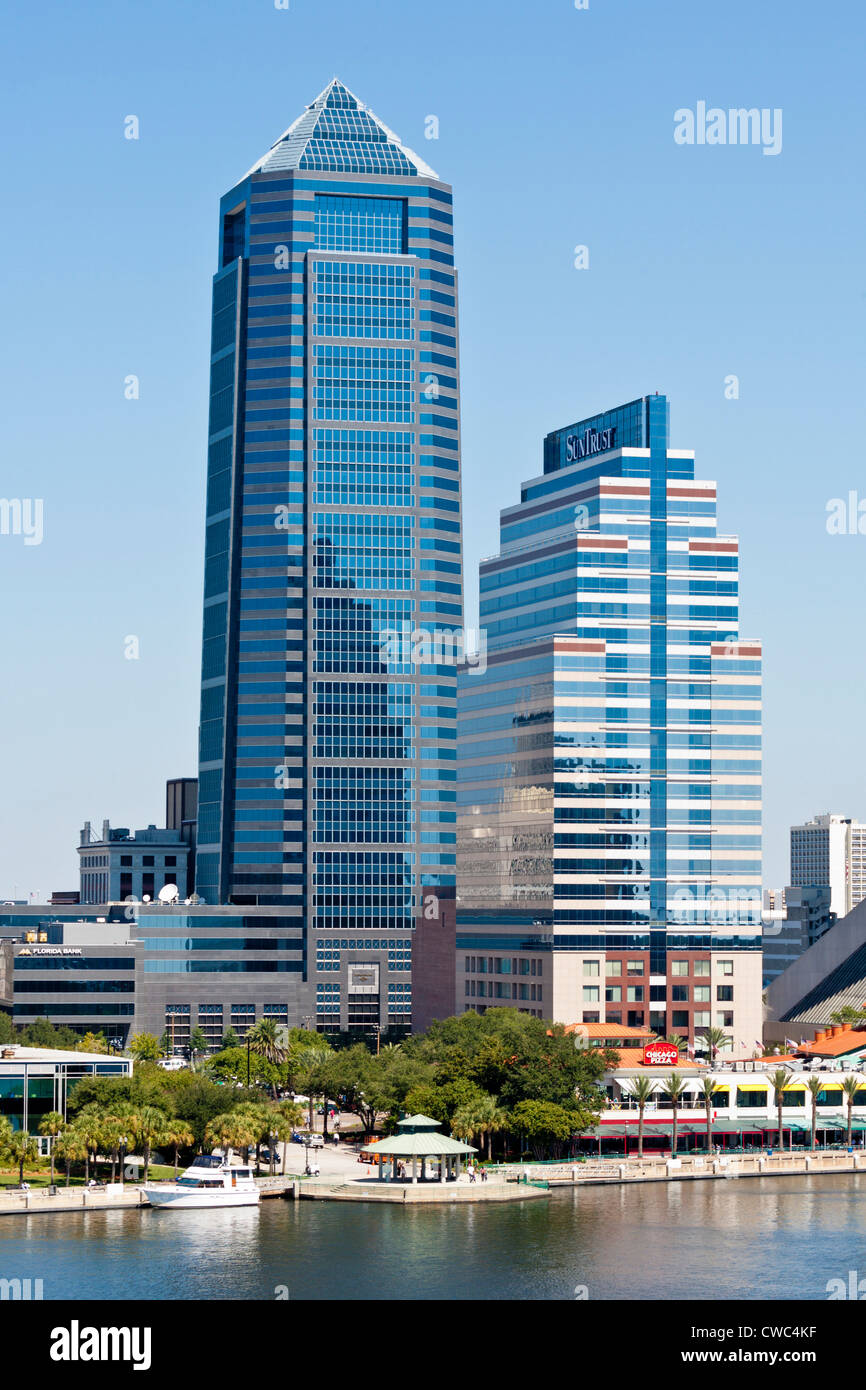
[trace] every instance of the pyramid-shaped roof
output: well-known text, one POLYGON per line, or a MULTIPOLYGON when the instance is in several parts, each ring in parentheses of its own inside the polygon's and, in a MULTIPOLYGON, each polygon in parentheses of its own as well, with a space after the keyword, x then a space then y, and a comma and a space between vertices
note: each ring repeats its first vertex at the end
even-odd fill
POLYGON ((435 172, 335 77, 254 166, 249 173, 297 170, 344 173, 438 177, 435 172))

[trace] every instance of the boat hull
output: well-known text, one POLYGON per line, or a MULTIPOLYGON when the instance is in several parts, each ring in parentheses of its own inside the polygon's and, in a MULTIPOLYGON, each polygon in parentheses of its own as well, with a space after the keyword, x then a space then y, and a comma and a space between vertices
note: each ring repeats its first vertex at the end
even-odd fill
POLYGON ((151 1206, 156 1209, 171 1210, 176 1209, 233 1208, 258 1205, 260 1201, 259 1189, 249 1190, 218 1189, 210 1192, 181 1189, 169 1184, 142 1188, 151 1206))

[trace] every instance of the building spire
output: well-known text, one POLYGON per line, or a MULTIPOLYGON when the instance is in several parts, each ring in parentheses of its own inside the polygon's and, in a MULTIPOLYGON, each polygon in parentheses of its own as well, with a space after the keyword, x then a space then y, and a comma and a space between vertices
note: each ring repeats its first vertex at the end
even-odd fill
POLYGON ((247 173, 304 170, 323 172, 409 175, 437 179, 438 175, 348 89, 336 75, 247 173))

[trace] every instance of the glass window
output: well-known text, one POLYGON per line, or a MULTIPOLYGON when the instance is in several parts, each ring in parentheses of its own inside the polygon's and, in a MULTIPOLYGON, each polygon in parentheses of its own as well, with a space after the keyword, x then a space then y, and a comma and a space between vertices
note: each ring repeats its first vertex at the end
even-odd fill
POLYGON ((585 977, 597 977, 600 973, 600 964, 598 960, 583 960, 583 973, 585 977))

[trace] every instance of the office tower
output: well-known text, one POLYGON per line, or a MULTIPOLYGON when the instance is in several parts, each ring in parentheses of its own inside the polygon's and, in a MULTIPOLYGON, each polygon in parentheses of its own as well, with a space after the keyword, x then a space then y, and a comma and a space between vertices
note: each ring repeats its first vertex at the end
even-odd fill
MULTIPOLYGON (((455 869, 456 676, 453 662, 415 661, 415 631, 462 628, 457 313, 450 188, 335 78, 222 201, 213 303, 196 891, 208 902, 280 906, 304 920, 319 1022, 341 1027, 408 1022, 414 1008, 408 968, 414 942, 424 957, 422 922, 438 923, 443 934, 428 933, 430 985, 453 1006, 453 956, 443 968, 442 943, 453 929, 455 869)), ((430 997, 420 1009, 442 1012, 442 997, 430 997)))
POLYGON ((835 814, 823 814, 804 824, 791 827, 791 884, 796 887, 830 887, 831 909, 838 917, 844 916, 866 897, 866 824, 835 814))
POLYGON ((738 542, 717 532, 715 483, 695 480, 694 453, 669 447, 669 402, 655 394, 548 434, 544 444, 544 473, 523 485, 520 503, 501 513, 501 554, 481 564, 481 624, 487 635, 487 670, 465 668, 459 684, 458 1008, 476 1010, 507 1003, 568 1024, 614 1023, 682 1036, 701 1051, 710 1027, 731 1039, 730 1055, 750 1054, 761 1035, 761 888, 760 645, 739 638, 738 542))
POLYGON ((793 886, 780 890, 764 890, 763 931, 763 984, 767 986, 836 924, 837 918, 830 905, 832 892, 826 884, 800 887, 793 886))

